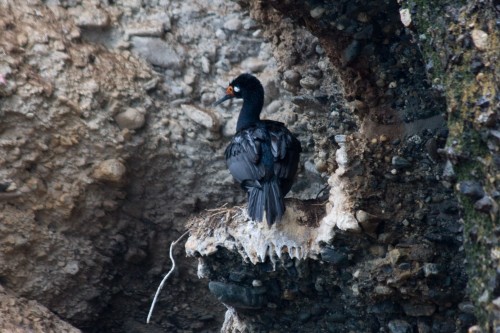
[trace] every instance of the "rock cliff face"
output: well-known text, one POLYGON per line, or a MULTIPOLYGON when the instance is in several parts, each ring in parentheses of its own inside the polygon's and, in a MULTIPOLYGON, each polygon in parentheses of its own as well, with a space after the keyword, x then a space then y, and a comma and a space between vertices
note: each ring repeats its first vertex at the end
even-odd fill
POLYGON ((217 1, 124 0, 108 1, 18 1, 0 0, 0 213, 0 328, 12 331, 156 332, 221 331, 438 332, 465 331, 476 322, 476 312, 484 330, 497 326, 497 264, 498 134, 498 10, 493 3, 459 5, 442 1, 437 7, 423 2, 391 2, 217 1), (245 195, 232 181, 223 161, 223 149, 234 132, 238 102, 214 109, 211 105, 233 77, 248 70, 262 80, 266 94, 264 117, 284 122, 300 138, 304 151, 298 176, 287 203, 286 223, 269 227, 248 221, 241 207, 245 195), (150 302, 163 273, 169 269, 168 246, 187 229, 191 230, 185 249, 176 249, 178 270, 162 294, 151 324, 144 325, 150 302), (455 187, 475 202, 457 201, 455 187), (61 322, 50 311, 76 327, 61 322))

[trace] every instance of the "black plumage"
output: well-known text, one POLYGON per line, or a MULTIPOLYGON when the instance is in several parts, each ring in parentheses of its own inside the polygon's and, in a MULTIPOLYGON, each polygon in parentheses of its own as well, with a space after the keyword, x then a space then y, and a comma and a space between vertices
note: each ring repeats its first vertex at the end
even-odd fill
POLYGON ((243 104, 237 123, 236 133, 225 152, 225 156, 227 167, 234 178, 248 194, 248 213, 252 220, 263 221, 265 212, 266 219, 269 225, 281 220, 285 210, 284 197, 290 190, 298 167, 301 149, 300 141, 280 122, 268 120, 259 120, 264 100, 264 90, 258 79, 249 74, 242 74, 232 81, 226 89, 226 95, 215 104, 217 105, 231 98, 243 98, 243 104))

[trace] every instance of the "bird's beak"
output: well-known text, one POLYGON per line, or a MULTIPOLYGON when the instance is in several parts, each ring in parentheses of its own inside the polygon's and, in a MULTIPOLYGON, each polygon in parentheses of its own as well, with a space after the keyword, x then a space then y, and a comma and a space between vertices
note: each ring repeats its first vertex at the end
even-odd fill
POLYGON ((214 106, 216 106, 220 104, 229 99, 231 99, 235 97, 234 93, 233 88, 232 86, 228 86, 226 90, 226 95, 224 96, 220 99, 214 103, 214 106))

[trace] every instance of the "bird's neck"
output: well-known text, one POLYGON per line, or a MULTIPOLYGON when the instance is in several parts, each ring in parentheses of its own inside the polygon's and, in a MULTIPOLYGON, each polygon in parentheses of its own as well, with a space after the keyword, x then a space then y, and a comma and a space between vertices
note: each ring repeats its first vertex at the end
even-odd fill
POLYGON ((236 131, 239 131, 243 129, 247 128, 259 122, 260 118, 260 113, 262 109, 263 105, 263 94, 251 94, 248 96, 243 96, 243 105, 238 118, 236 131))

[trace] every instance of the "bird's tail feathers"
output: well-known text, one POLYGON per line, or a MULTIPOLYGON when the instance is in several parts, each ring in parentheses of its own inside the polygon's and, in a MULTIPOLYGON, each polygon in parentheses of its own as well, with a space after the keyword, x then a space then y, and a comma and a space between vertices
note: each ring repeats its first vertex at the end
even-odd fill
POLYGON ((248 191, 248 213, 251 218, 256 221, 263 221, 265 212, 266 219, 269 226, 270 226, 275 222, 279 222, 284 215, 285 207, 281 191, 277 179, 273 179, 269 181, 263 182, 260 187, 250 187, 248 191))

